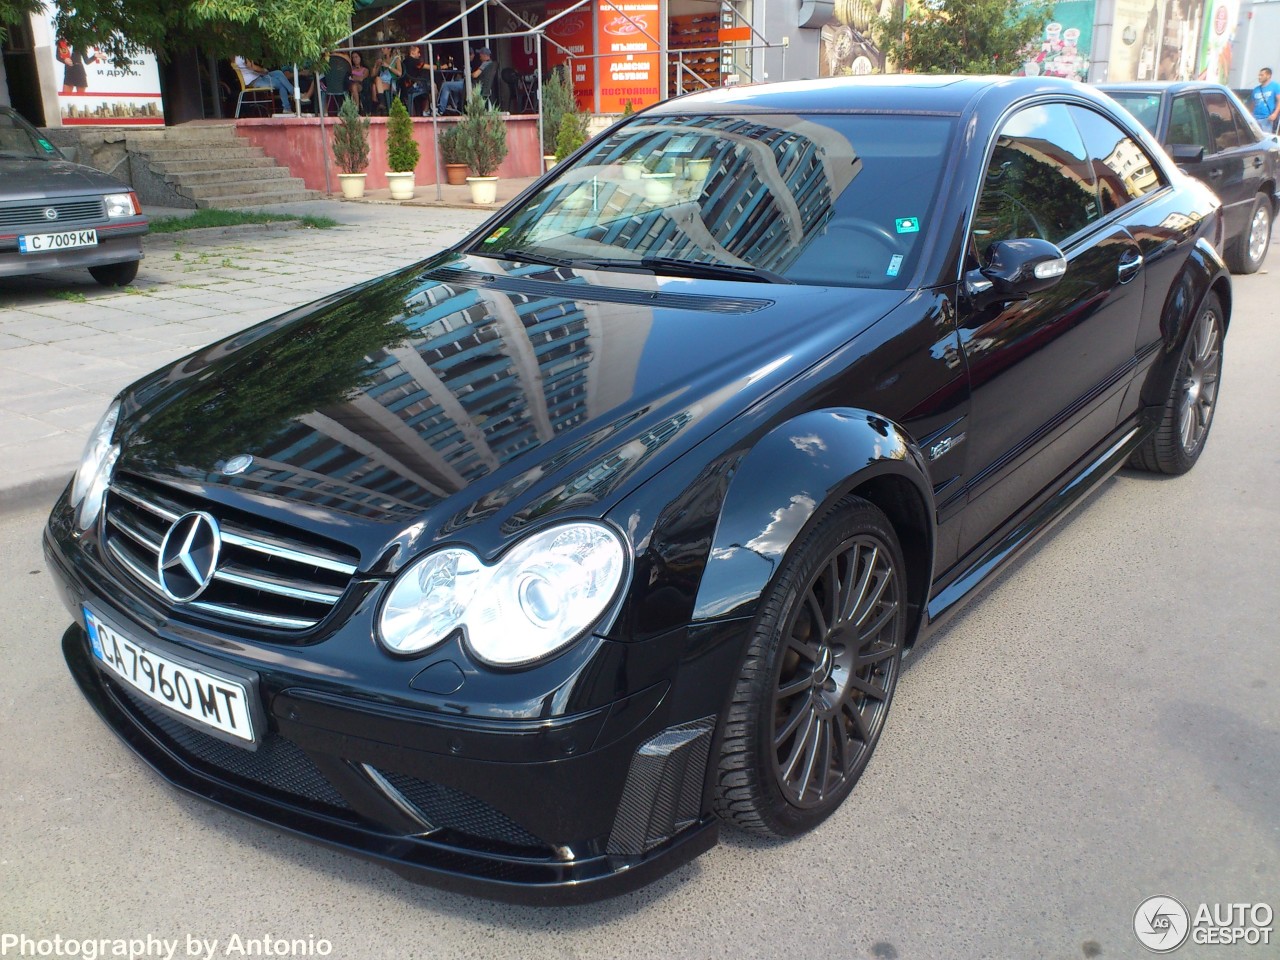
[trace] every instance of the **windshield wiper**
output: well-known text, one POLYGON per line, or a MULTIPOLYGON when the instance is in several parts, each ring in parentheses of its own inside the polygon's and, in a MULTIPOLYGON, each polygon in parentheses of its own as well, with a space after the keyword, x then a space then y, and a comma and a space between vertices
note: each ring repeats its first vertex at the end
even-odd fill
POLYGON ((550 256, 526 251, 507 250, 499 251, 487 251, 479 249, 474 249, 467 251, 475 255, 510 261, 535 263, 559 267, 573 267, 578 261, 550 256))
POLYGON ((720 279, 785 284, 793 284, 794 282, 775 272, 754 266, 690 260, 677 257, 647 256, 637 260, 615 259, 594 259, 579 261, 585 265, 606 269, 647 269, 655 272, 686 277, 720 279))

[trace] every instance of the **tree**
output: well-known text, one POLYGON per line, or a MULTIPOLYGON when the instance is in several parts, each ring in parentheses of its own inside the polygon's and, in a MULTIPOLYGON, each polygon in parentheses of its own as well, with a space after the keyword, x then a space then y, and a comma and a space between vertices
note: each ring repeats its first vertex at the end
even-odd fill
MULTIPOLYGON (((349 32, 353 0, 318 2, 314 0, 56 0, 57 32, 78 49, 93 46, 119 66, 125 66, 140 49, 150 49, 162 59, 195 48, 219 58, 243 55, 276 63, 320 61, 331 45, 349 32)), ((27 13, 40 13, 41 0, 0 0, 0 28, 20 22, 27 13)))
POLYGON ((911 3, 897 8, 891 17, 875 19, 875 33, 889 59, 905 72, 970 74, 1010 74, 1022 61, 1022 51, 1041 36, 1049 14, 1048 5, 1038 0, 936 0, 926 3, 911 3))

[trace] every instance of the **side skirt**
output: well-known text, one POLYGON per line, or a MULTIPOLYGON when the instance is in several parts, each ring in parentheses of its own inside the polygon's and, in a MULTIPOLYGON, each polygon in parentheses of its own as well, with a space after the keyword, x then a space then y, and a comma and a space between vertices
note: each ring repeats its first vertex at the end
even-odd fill
POLYGON ((1133 425, 1047 500, 1011 529, 991 547, 979 554, 976 560, 929 602, 927 609, 928 629, 933 629, 948 618, 998 570, 1032 544, 1092 490, 1123 467, 1131 454, 1143 441, 1150 428, 1145 425, 1133 425))

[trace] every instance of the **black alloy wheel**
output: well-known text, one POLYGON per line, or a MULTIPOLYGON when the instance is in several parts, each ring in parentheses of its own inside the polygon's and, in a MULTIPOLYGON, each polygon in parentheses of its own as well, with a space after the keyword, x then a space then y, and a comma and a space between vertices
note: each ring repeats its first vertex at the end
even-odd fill
POLYGON ((787 562, 765 598, 728 716, 721 754, 716 809, 725 819, 751 832, 777 837, 797 835, 815 827, 839 806, 867 765, 884 724, 898 677, 907 624, 904 564, 897 538, 885 515, 873 505, 852 496, 842 501, 811 531, 787 562))
POLYGON ((1208 436, 1216 406, 1223 361, 1223 338, 1225 330, 1221 303, 1215 294, 1208 294, 1187 336, 1161 419, 1154 432, 1132 457, 1131 465, 1148 471, 1179 475, 1187 472, 1198 460, 1208 436))

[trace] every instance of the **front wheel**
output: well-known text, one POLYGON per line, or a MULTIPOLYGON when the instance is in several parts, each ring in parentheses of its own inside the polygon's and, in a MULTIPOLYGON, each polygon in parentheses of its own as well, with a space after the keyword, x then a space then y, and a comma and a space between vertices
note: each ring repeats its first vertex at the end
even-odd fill
POLYGON ((1272 207, 1270 199, 1265 194, 1258 194, 1254 200, 1247 229, 1229 245, 1225 259, 1231 272, 1235 274, 1253 274, 1260 268, 1268 252, 1272 229, 1272 207))
POLYGON ((1223 360, 1222 350, 1225 327, 1221 304, 1217 296, 1211 293, 1206 296, 1199 314, 1186 338, 1167 401, 1156 429, 1133 455, 1129 464, 1143 470, 1178 475, 1188 472, 1198 459, 1205 445, 1215 411, 1223 360))
POLYGON ((905 568, 899 541, 885 514, 869 502, 852 496, 838 502, 795 549, 764 596, 725 722, 714 807, 722 818, 746 831, 772 837, 796 836, 817 826, 840 805, 866 767, 884 724, 898 678, 907 624, 905 568))
POLYGON ((121 263, 90 267, 89 271, 94 279, 101 285, 111 287, 128 285, 136 278, 139 267, 139 261, 135 260, 121 263))

